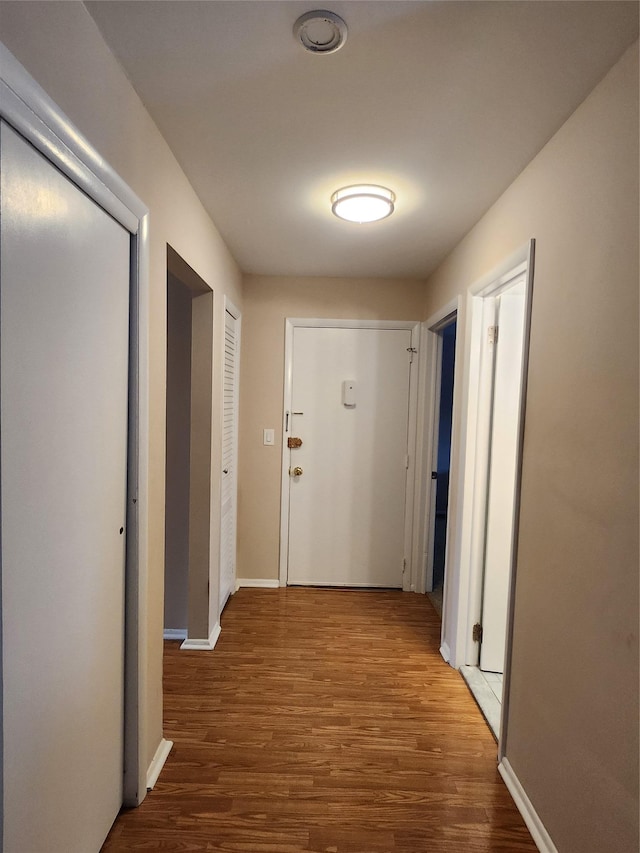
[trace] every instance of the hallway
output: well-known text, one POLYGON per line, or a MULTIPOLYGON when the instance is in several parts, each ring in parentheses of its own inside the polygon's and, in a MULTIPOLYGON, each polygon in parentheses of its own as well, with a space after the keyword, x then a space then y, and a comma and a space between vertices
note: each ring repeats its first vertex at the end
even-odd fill
POLYGON ((402 593, 292 588, 275 590, 241 589, 230 601, 223 615, 221 637, 214 652, 179 651, 178 642, 165 643, 165 735, 176 742, 157 785, 139 809, 122 813, 102 849, 107 853, 131 850, 193 851, 259 851, 263 853, 458 853, 462 851, 532 851, 536 849, 496 769, 496 744, 461 677, 444 663, 439 654, 439 622, 427 597, 402 593))

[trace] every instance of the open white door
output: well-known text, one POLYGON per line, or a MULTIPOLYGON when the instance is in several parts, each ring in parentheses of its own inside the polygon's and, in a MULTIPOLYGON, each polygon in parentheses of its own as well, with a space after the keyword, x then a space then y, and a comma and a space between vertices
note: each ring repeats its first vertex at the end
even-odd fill
POLYGON ((50 850, 80 853, 99 850, 123 800, 124 608, 130 258, 130 234, 3 121, 0 132, 2 226, 1 239, 1 454, 4 723, 4 849, 15 853, 50 850))
POLYGON ((238 389, 239 367, 240 314, 228 301, 225 312, 225 335, 223 397, 223 429, 222 462, 220 589, 220 613, 224 607, 235 586, 237 510, 237 463, 238 441, 238 389))
POLYGON ((293 331, 293 366, 291 407, 288 437, 301 439, 302 445, 290 450, 288 566, 288 584, 297 584, 402 588, 405 550, 405 503, 412 333, 410 329, 338 328, 295 327, 293 331))
POLYGON ((495 347, 489 460, 482 610, 482 638, 480 656, 480 669, 502 673, 504 665, 512 553, 521 394, 521 381, 524 335, 525 303, 524 279, 495 299, 496 316, 492 342, 486 345, 495 347))

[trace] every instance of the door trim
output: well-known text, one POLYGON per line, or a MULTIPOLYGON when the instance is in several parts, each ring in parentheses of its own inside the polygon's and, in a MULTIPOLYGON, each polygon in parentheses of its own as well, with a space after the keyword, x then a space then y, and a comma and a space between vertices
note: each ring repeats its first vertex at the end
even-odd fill
MULTIPOLYGON (((411 346, 418 350, 420 324, 415 321, 360 320, 312 318, 285 318, 285 329, 284 390, 283 402, 280 534, 279 567, 279 586, 286 586, 288 574, 289 508, 289 458, 287 423, 291 408, 293 380, 293 333, 295 328, 321 328, 389 330, 409 330, 411 334, 411 346)), ((414 358, 413 365, 418 368, 410 371, 408 426, 408 446, 409 462, 405 490, 405 518, 404 547, 407 563, 403 578, 403 591, 413 590, 412 548, 413 532, 417 420, 417 395, 419 366, 419 358, 414 358)))
POLYGON ((532 239, 493 270, 468 288, 464 302, 463 328, 459 328, 460 344, 464 336, 464 354, 461 360, 462 379, 454 388, 454 410, 460 410, 460 430, 456 430, 451 472, 450 510, 456 522, 448 526, 450 534, 445 574, 445 601, 447 605, 443 612, 442 649, 448 652, 447 660, 455 669, 465 664, 476 665, 471 631, 477 612, 480 583, 477 574, 480 561, 475 558, 474 544, 482 532, 478 502, 486 488, 479 473, 482 450, 477 446, 476 435, 479 419, 480 364, 475 355, 479 348, 482 332, 481 318, 484 297, 496 295, 517 276, 525 275, 526 300, 523 361, 521 371, 521 395, 518 436, 511 571, 510 575, 502 716, 499 744, 499 758, 503 757, 506 742, 513 628, 514 594, 515 589, 526 397, 535 243, 532 239))
MULTIPOLYGON (((442 342, 439 332, 455 319, 459 319, 463 297, 456 297, 421 324, 420 333, 421 337, 419 367, 418 411, 416 459, 416 473, 414 499, 414 532, 412 546, 412 562, 415 576, 413 582, 416 592, 424 594, 427 590, 430 555, 433 545, 431 532, 435 515, 435 489, 430 478, 434 457, 437 452, 437 425, 439 413, 439 380, 442 342)), ((454 396, 451 445, 453 450, 458 428, 456 410, 458 375, 454 379, 454 396)), ((461 361, 461 337, 458 331, 456 336, 455 371, 457 375, 461 361)), ((447 570, 445 561, 445 577, 447 570)))
POLYGON ((125 579, 125 699, 123 804, 127 806, 138 806, 147 794, 146 731, 147 605, 149 440, 148 317, 149 292, 148 275, 148 209, 122 179, 106 162, 6 47, 0 43, 0 116, 73 182, 129 232, 131 245, 129 351, 129 397, 126 572, 125 579))

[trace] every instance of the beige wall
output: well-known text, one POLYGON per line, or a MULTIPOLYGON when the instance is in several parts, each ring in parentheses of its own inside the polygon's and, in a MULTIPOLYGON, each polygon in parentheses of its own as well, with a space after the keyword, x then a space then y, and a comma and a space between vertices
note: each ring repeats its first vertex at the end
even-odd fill
POLYGON ((241 578, 278 578, 279 562, 279 542, 285 317, 361 319, 420 320, 423 306, 425 283, 416 281, 379 279, 292 278, 248 276, 244 282, 244 303, 240 385, 239 506, 237 575, 241 578), (275 428, 275 447, 263 447, 261 430, 268 427, 275 428))
POLYGON ((169 273, 167 285, 167 364, 166 457, 165 480, 166 484, 165 511, 165 571, 164 628, 186 630, 188 622, 189 544, 189 504, 191 380, 192 294, 179 280, 169 273))
POLYGON ((523 473, 512 670, 506 755, 561 853, 638 853, 638 488, 638 48, 636 44, 427 282, 426 317, 463 290, 533 236, 537 240, 523 473))
POLYGON ((209 292, 194 297, 192 301, 190 454, 189 547, 189 602, 188 635, 190 639, 207 639, 213 627, 209 625, 209 604, 208 589, 211 576, 217 581, 219 569, 217 559, 211 567, 211 532, 212 522, 211 503, 211 478, 213 463, 211 455, 212 417, 213 413, 212 394, 213 294, 209 292))
MULTIPOLYGON (((150 444, 148 645, 149 653, 146 702, 147 754, 150 763, 162 736, 162 655, 164 532, 165 381, 166 246, 169 242, 215 292, 213 401, 220 399, 223 328, 223 292, 241 308, 241 277, 237 267, 172 154, 109 50, 83 4, 75 2, 0 3, 0 38, 80 130, 150 209, 150 444)), ((219 508, 219 465, 215 465, 212 486, 212 517, 219 508)), ((213 459, 220 459, 220 423, 214 418, 213 459)), ((211 550, 217 571, 218 536, 212 536, 211 550)))

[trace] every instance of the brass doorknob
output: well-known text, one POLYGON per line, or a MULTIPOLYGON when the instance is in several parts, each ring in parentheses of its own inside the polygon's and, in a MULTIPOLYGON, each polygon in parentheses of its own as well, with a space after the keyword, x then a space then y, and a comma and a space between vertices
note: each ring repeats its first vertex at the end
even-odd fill
POLYGON ((298 477, 296 476, 300 476, 303 474, 303 470, 301 467, 297 466, 292 469, 291 470, 292 475, 298 477))

